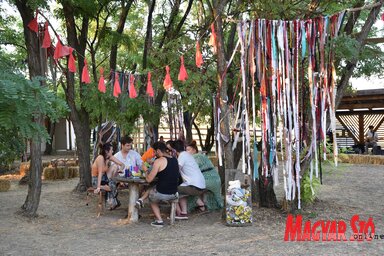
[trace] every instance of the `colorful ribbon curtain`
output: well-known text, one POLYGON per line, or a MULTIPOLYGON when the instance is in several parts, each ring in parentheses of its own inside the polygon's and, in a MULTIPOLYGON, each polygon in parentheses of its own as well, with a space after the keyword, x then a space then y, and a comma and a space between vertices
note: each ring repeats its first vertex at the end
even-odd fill
MULTIPOLYGON (((242 91, 241 95, 242 109, 248 109, 248 93, 245 89, 248 81, 252 82, 251 88, 258 86, 260 97, 261 136, 262 144, 261 158, 262 178, 267 184, 272 176, 275 185, 279 183, 278 174, 278 165, 282 169, 285 194, 286 200, 298 199, 298 208, 301 209, 300 180, 302 174, 300 164, 303 156, 310 160, 310 173, 311 183, 313 171, 318 178, 319 148, 325 159, 326 142, 327 112, 330 117, 330 126, 334 136, 336 127, 335 106, 336 90, 335 86, 336 72, 333 64, 334 56, 334 47, 333 43, 338 34, 345 12, 341 12, 331 16, 327 16, 306 20, 295 20, 291 21, 258 19, 250 22, 239 22, 238 27, 238 33, 241 46, 241 59, 242 91), (282 160, 279 162, 276 151, 281 151, 282 160)), ((249 163, 251 142, 249 136, 249 119, 246 111, 242 115, 243 150, 243 170, 246 174, 251 172, 249 163)), ((337 150, 336 137, 333 141, 334 151, 334 161, 337 166, 337 150)), ((256 96, 252 95, 252 103, 256 96)), ((256 156, 253 161, 258 161, 256 156)), ((255 103, 252 110, 255 111, 255 103)))

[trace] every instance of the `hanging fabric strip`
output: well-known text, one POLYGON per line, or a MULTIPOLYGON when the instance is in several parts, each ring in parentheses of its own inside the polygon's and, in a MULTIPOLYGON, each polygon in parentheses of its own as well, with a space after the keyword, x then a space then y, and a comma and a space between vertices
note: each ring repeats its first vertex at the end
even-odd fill
POLYGON ((184 55, 180 56, 180 68, 178 76, 178 80, 181 81, 186 81, 188 79, 188 75, 184 65, 184 60, 183 56, 184 55))
POLYGON ((28 26, 28 28, 36 33, 38 33, 38 21, 37 23, 38 16, 38 12, 39 14, 38 10, 36 10, 36 14, 34 18, 29 22, 27 26, 28 26))
POLYGON ((68 65, 68 70, 73 73, 77 72, 76 71, 76 67, 75 60, 73 54, 73 50, 74 50, 71 46, 69 49, 70 54, 69 52, 68 65))
POLYGON ((49 48, 51 45, 51 38, 49 32, 48 26, 48 22, 45 22, 44 29, 44 35, 43 42, 41 47, 44 48, 49 48))
POLYGON ((212 53, 215 54, 217 53, 217 38, 215 30, 214 21, 211 25, 211 34, 210 39, 208 45, 212 46, 212 53))
POLYGON ((121 89, 119 83, 119 77, 118 72, 115 72, 114 75, 114 81, 113 96, 117 98, 121 93, 121 89))
POLYGON ((152 84, 151 79, 151 72, 148 72, 147 75, 147 86, 146 91, 147 95, 153 98, 154 97, 154 93, 152 84))
POLYGON ((100 75, 98 86, 98 90, 103 93, 107 92, 106 91, 105 83, 104 78, 104 74, 103 76, 104 70, 102 67, 99 69, 100 75))
POLYGON ((201 67, 203 63, 203 59, 200 49, 200 45, 198 40, 196 43, 196 55, 195 59, 196 65, 198 68, 202 68, 201 67))
POLYGON ((171 90, 172 88, 173 83, 170 76, 170 69, 168 65, 166 67, 166 73, 165 78, 163 84, 164 89, 167 91, 171 90))
POLYGON ((134 84, 135 78, 133 74, 130 75, 130 80, 129 95, 130 98, 136 98, 137 96, 137 95, 134 84))
POLYGON ((81 80, 83 83, 88 84, 91 82, 88 70, 87 63, 86 59, 84 57, 84 65, 83 67, 81 80))

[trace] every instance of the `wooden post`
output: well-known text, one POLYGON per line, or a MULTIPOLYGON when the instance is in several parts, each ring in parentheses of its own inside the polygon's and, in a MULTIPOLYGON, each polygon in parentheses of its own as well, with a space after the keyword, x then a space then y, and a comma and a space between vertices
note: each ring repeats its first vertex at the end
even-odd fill
POLYGON ((139 195, 139 184, 137 183, 130 183, 129 186, 130 191, 129 193, 128 212, 128 217, 127 217, 130 223, 137 222, 138 222, 138 211, 136 207, 135 206, 137 199, 138 201, 139 195))
POLYGON ((359 114, 358 118, 359 126, 359 142, 360 144, 364 144, 364 134, 365 136, 364 127, 364 114, 359 114))

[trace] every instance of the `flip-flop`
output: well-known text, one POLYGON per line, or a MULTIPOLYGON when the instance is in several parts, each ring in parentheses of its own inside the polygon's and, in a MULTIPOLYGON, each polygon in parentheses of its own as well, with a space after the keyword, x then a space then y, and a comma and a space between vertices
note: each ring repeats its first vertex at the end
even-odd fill
POLYGON ((199 205, 194 208, 200 213, 202 213, 207 212, 207 208, 206 205, 203 205, 199 206, 199 205))

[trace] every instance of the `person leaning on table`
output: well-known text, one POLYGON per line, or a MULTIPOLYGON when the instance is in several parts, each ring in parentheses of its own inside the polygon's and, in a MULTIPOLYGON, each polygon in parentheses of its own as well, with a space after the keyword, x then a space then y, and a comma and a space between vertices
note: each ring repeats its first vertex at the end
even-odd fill
POLYGON ((110 207, 110 211, 120 206, 120 202, 117 199, 117 192, 116 183, 110 179, 115 172, 116 167, 112 165, 112 166, 108 167, 111 162, 115 163, 117 166, 117 170, 124 170, 124 164, 115 157, 113 155, 113 151, 111 143, 107 143, 99 146, 100 150, 99 156, 95 160, 92 165, 92 187, 96 188, 95 193, 99 193, 101 189, 105 190, 107 194, 106 195, 108 199, 107 201, 110 207))
POLYGON ((153 144, 153 148, 157 157, 153 164, 152 170, 146 176, 146 181, 149 183, 153 181, 157 176, 156 186, 151 189, 149 193, 149 199, 151 207, 156 219, 151 224, 152 226, 159 227, 163 227, 164 223, 161 217, 159 205, 158 205, 160 201, 166 201, 173 200, 178 198, 178 194, 177 190, 180 176, 178 163, 177 159, 171 156, 167 153, 167 149, 166 145, 162 142, 156 142, 153 144))

